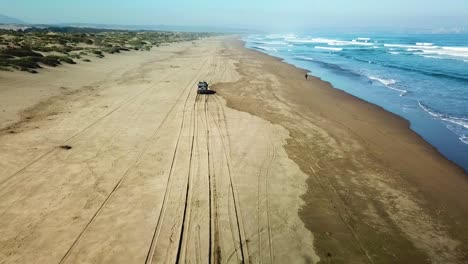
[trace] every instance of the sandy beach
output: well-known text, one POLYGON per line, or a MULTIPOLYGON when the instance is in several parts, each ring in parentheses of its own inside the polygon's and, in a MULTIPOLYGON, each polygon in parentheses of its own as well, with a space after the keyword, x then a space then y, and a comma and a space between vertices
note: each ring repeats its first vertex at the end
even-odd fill
POLYGON ((468 175, 410 130, 408 122, 376 106, 349 95, 314 77, 304 80, 305 71, 258 52, 244 48, 242 42, 233 37, 215 37, 154 48, 148 52, 126 52, 89 63, 42 69, 38 75, 21 72, 0 72, 0 263, 466 263, 468 259, 468 175), (217 93, 212 95, 197 95, 196 88, 197 81, 207 81, 217 93))

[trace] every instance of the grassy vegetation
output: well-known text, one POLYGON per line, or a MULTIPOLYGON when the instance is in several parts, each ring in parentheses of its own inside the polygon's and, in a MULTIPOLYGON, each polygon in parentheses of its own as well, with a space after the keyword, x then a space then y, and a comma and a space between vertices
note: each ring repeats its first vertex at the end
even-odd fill
POLYGON ((150 31, 129 31, 66 27, 62 28, 52 27, 47 28, 32 28, 22 31, 4 30, 0 30, 0 70, 10 71, 15 70, 27 71, 33 73, 37 73, 36 69, 39 69, 45 66, 52 67, 56 67, 64 63, 75 64, 79 61, 87 62, 91 62, 93 58, 103 58, 108 54, 115 54, 123 52, 136 51, 149 51, 154 47, 158 47, 162 45, 175 42, 192 41, 204 37, 210 36, 212 34, 202 33, 158 32, 150 31))

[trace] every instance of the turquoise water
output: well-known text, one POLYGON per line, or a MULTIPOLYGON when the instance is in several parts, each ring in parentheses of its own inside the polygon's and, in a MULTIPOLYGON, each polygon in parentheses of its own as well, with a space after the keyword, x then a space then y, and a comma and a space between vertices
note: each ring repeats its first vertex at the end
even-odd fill
POLYGON ((468 35, 424 34, 415 35, 387 34, 367 34, 301 35, 289 34, 287 35, 252 35, 244 38, 246 46, 283 59, 289 63, 308 70, 314 75, 333 84, 333 86, 365 100, 378 105, 410 121, 411 128, 436 148, 445 156, 468 171, 468 35))

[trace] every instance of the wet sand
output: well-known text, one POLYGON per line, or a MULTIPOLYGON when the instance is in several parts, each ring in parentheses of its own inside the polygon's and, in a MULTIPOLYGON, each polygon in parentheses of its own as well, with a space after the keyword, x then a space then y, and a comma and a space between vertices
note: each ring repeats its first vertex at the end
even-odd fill
POLYGON ((346 94, 315 78, 304 80, 305 72, 266 55, 243 48, 242 43, 231 38, 212 38, 190 43, 181 43, 155 49, 149 53, 128 53, 107 58, 95 64, 83 64, 44 70, 37 75, 22 73, 0 73, 0 232, 0 263, 317 263, 463 263, 467 261, 468 232, 464 228, 468 219, 468 189, 467 174, 444 158, 408 128, 407 122, 373 105, 346 94), (217 93, 213 95, 196 95, 196 83, 203 80, 209 82, 217 93))
POLYGON ((463 170, 446 159, 418 135, 410 130, 407 121, 375 105, 368 103, 334 88, 328 83, 314 77, 304 80, 305 71, 284 63, 279 60, 256 51, 243 48, 243 43, 234 41, 227 44, 225 55, 240 62, 236 65, 243 79, 235 83, 217 86, 220 95, 227 99, 229 107, 248 112, 286 128, 290 134, 286 147, 288 156, 294 160, 308 176, 308 191, 302 197, 306 203, 300 211, 301 218, 314 235, 316 248, 323 262, 338 263, 462 263, 468 261, 468 233, 466 229, 468 218, 468 177, 463 170))

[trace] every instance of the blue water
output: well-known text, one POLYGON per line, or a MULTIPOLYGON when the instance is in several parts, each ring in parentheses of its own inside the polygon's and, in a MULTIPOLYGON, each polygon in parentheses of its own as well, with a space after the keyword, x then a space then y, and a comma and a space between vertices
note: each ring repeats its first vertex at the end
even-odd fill
POLYGON ((252 35, 245 38, 246 46, 283 59, 290 64, 309 70, 311 74, 329 82, 335 87, 370 102, 378 105, 410 121, 411 128, 437 149, 442 154, 468 171, 468 35, 426 34, 411 35, 391 34, 365 34, 301 35, 289 34, 287 35, 252 35))

